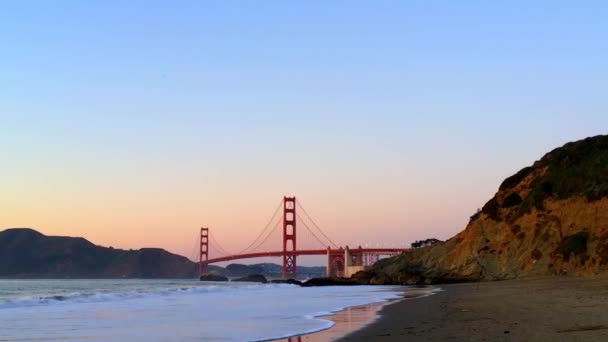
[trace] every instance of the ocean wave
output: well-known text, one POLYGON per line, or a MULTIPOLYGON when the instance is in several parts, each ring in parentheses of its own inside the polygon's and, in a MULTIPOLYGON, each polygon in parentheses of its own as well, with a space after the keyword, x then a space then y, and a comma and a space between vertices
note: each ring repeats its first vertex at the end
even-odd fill
POLYGON ((112 281, 98 282, 82 280, 78 281, 23 283, 18 286, 5 286, 5 294, 30 293, 30 297, 13 298, 0 302, 0 341, 3 337, 9 340, 68 340, 86 341, 92 338, 99 340, 119 340, 127 342, 148 341, 197 341, 212 340, 226 342, 263 341, 320 331, 331 327, 335 324, 326 316, 350 307, 402 298, 411 289, 400 287, 375 287, 367 286, 345 287, 302 287, 284 284, 243 284, 219 283, 215 284, 179 281, 112 281), (35 293, 26 290, 34 288, 41 290, 35 293), (179 327, 179 329, 167 329, 167 327, 179 327))
POLYGON ((199 294, 230 291, 251 291, 274 288, 287 287, 292 287, 295 285, 281 284, 257 284, 234 286, 236 285, 225 284, 227 285, 199 285, 172 287, 156 288, 142 288, 113 291, 100 289, 57 294, 55 293, 32 295, 26 295, 5 299, 0 299, 0 309, 47 305, 70 303, 93 303, 119 301, 135 299, 140 299, 171 296, 183 294, 199 294))

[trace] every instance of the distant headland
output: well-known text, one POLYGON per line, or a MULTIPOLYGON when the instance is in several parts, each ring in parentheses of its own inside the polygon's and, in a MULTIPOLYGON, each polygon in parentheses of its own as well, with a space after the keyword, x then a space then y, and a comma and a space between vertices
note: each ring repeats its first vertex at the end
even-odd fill
MULTIPOLYGON (((79 237, 48 236, 29 228, 11 228, 0 232, 0 278, 194 278, 198 278, 198 264, 184 257, 159 248, 144 248, 136 250, 127 250, 98 246, 83 238, 79 237)), ((252 274, 261 274, 271 277, 280 275, 281 266, 269 263, 251 265, 231 264, 226 267, 210 266, 210 271, 230 277, 240 277, 252 274)), ((325 267, 308 267, 302 266, 297 269, 299 274, 305 277, 323 276, 325 272, 325 267)))

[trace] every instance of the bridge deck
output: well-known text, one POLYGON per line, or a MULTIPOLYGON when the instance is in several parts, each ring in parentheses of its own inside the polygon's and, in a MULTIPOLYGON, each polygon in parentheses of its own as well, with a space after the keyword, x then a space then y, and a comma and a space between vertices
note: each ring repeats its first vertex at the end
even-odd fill
MULTIPOLYGON (((221 257, 215 258, 211 258, 202 264, 209 264, 226 261, 264 257, 279 257, 283 256, 283 251, 273 251, 269 252, 261 252, 241 254, 221 257)), ((350 250, 351 255, 365 254, 368 255, 389 255, 396 254, 408 251, 410 249, 398 248, 354 248, 350 250)), ((286 255, 327 255, 328 251, 327 249, 311 249, 307 250, 288 251, 286 255)), ((340 253, 344 251, 343 249, 331 249, 329 253, 340 253)))

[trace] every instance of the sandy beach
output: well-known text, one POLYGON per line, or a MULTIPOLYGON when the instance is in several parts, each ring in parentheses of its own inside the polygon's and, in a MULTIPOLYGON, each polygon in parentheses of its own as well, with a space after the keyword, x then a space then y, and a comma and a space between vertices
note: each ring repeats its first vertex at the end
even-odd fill
POLYGON ((371 322, 379 318, 379 310, 388 303, 373 303, 366 305, 351 307, 331 315, 321 317, 336 323, 331 328, 314 333, 274 340, 276 342, 317 342, 334 341, 352 332, 363 328, 371 322))
POLYGON ((608 276, 579 278, 569 277, 552 277, 520 280, 444 285, 442 291, 428 297, 408 299, 384 306, 380 311, 380 318, 363 328, 343 337, 339 341, 443 341, 447 340, 460 341, 608 341, 608 276))
POLYGON ((321 318, 335 322, 331 328, 314 333, 301 335, 288 338, 274 340, 277 342, 299 342, 303 341, 310 342, 316 342, 335 341, 353 332, 364 328, 380 318, 380 310, 386 306, 403 300, 411 299, 423 296, 428 296, 440 288, 434 287, 426 287, 418 289, 407 287, 403 287, 403 299, 397 299, 386 302, 380 302, 346 308, 346 309, 327 316, 319 317, 321 318))

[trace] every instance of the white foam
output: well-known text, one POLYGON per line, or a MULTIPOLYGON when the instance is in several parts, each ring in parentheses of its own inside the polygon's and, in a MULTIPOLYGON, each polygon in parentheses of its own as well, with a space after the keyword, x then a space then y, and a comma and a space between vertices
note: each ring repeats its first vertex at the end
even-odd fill
POLYGON ((58 298, 27 298, 13 299, 0 306, 0 340, 32 339, 46 341, 66 340, 133 341, 259 341, 313 332, 329 328, 334 322, 318 317, 336 312, 348 307, 383 301, 401 297, 397 288, 360 286, 350 287, 319 287, 303 288, 291 285, 278 284, 258 285, 227 285, 185 286, 93 294, 74 292, 58 298))

